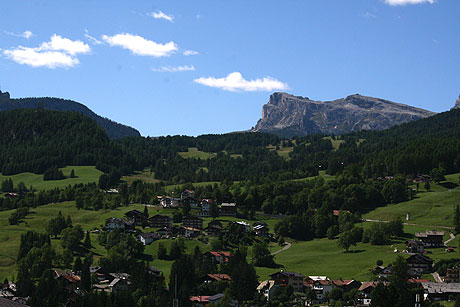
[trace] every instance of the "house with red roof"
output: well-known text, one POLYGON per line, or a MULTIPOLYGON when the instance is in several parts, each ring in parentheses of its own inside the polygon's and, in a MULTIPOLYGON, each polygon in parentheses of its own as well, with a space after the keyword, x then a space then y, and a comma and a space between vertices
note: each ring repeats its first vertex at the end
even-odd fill
POLYGON ((208 251, 210 252, 206 252, 205 255, 206 257, 210 257, 216 264, 222 264, 227 263, 232 256, 233 256, 232 253, 228 252, 216 251, 208 251))

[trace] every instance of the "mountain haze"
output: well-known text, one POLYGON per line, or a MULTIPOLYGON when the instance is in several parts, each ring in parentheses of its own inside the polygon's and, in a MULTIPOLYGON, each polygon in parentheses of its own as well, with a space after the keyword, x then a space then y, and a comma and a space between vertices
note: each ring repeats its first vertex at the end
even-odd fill
POLYGON ((289 137, 295 135, 306 135, 315 133, 332 134, 337 135, 360 130, 379 130, 386 129, 392 126, 431 116, 436 113, 430 111, 378 98, 363 96, 358 94, 331 101, 315 101, 305 97, 295 96, 287 93, 275 92, 270 97, 268 103, 263 106, 262 117, 251 131, 267 132, 289 137))
POLYGON ((139 131, 131 127, 113 121, 107 118, 99 116, 83 104, 74 101, 57 98, 44 97, 40 98, 27 98, 11 99, 8 92, 2 93, 0 90, 0 111, 3 111, 17 109, 31 109, 39 107, 49 110, 77 112, 87 116, 95 121, 102 128, 103 128, 111 139, 117 139, 129 136, 140 136, 139 131))

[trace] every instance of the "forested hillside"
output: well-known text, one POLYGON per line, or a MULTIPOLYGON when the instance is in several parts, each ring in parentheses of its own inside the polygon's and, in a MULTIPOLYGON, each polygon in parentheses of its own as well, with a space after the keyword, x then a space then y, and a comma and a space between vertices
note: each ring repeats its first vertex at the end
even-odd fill
POLYGON ((270 134, 248 133, 217 135, 205 135, 197 137, 173 136, 154 138, 131 137, 113 141, 90 119, 80 114, 35 109, 0 112, 0 128, 5 132, 0 137, 0 169, 4 175, 27 171, 42 173, 54 166, 61 167, 67 165, 96 165, 99 170, 116 173, 118 178, 135 170, 151 169, 157 179, 171 183, 255 180, 261 182, 302 178, 314 176, 322 169, 333 175, 340 174, 347 168, 367 179, 401 174, 414 176, 420 173, 428 173, 435 168, 441 168, 447 173, 460 172, 460 110, 454 110, 382 131, 365 131, 329 138, 323 135, 313 135, 286 141, 270 134), (206 159, 195 157, 184 158, 178 153, 186 152, 190 147, 206 153, 214 153, 206 159), (287 159, 276 152, 281 148, 291 148, 287 159), (333 143, 341 145, 334 149, 333 143))
POLYGON ((10 175, 28 171, 40 174, 53 167, 62 167, 68 165, 97 165, 100 170, 107 172, 116 171, 127 172, 131 171, 133 166, 130 159, 119 144, 112 142, 104 131, 91 119, 81 114, 73 112, 64 112, 35 109, 20 109, 0 112, 0 164, 0 169, 3 175, 10 175))
POLYGON ((328 161, 328 172, 333 173, 340 172, 344 165, 354 164, 360 167, 365 175, 374 177, 397 174, 414 175, 421 173, 428 173, 434 168, 442 167, 447 173, 459 172, 460 168, 460 110, 456 109, 430 117, 381 131, 363 131, 343 136, 344 142, 338 151, 333 153, 328 161), (363 141, 358 145, 359 140, 363 141))
POLYGON ((33 98, 10 99, 8 95, 3 95, 3 99, 0 99, 0 111, 3 111, 17 109, 36 109, 38 106, 48 110, 67 111, 77 112, 85 115, 95 120, 97 124, 105 130, 111 139, 117 139, 129 136, 140 136, 140 132, 133 128, 113 121, 107 118, 99 116, 83 104, 70 100, 49 97, 33 98))

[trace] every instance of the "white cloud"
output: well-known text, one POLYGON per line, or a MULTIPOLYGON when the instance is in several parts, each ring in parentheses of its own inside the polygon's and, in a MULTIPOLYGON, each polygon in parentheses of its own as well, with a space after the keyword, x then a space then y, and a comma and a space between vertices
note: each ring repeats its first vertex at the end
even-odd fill
POLYGON ((160 68, 152 68, 152 71, 159 72, 174 72, 191 71, 195 71, 195 67, 192 65, 186 65, 182 66, 175 66, 177 67, 171 66, 164 66, 160 68))
POLYGON ((31 32, 32 31, 27 30, 22 33, 17 33, 5 31, 5 33, 12 36, 21 37, 26 39, 30 39, 30 38, 35 35, 31 32))
POLYGON ((401 6, 405 5, 414 4, 428 3, 432 4, 436 2, 436 0, 384 0, 385 3, 394 6, 401 6))
POLYGON ((64 38, 59 35, 54 34, 51 38, 51 41, 44 43, 37 49, 46 51, 49 50, 62 51, 71 55, 75 55, 79 53, 87 53, 91 50, 89 46, 81 41, 73 41, 67 38, 64 38))
POLYGON ((194 82, 207 86, 212 87, 218 88, 229 91, 250 91, 248 92, 257 91, 264 91, 283 90, 288 89, 288 85, 282 82, 268 76, 262 79, 251 80, 249 81, 243 78, 240 72, 233 72, 223 78, 207 77, 208 78, 202 77, 194 80, 194 82))
POLYGON ((177 45, 172 41, 165 44, 157 43, 153 41, 148 40, 140 36, 126 33, 124 33, 111 36, 103 35, 102 38, 105 41, 111 46, 118 46, 130 50, 133 54, 138 55, 145 56, 162 57, 169 56, 173 53, 178 49, 177 45))
POLYGON ((377 18, 377 16, 369 12, 367 12, 362 16, 369 19, 373 19, 377 18))
POLYGON ((90 35, 89 34, 85 34, 85 36, 92 44, 97 45, 104 44, 99 40, 98 40, 90 35))
POLYGON ((28 48, 20 46, 18 48, 11 50, 6 50, 3 52, 7 57, 20 64, 25 64, 34 67, 46 67, 50 68, 63 67, 72 67, 79 63, 78 59, 71 56, 62 52, 50 51, 43 52, 39 52, 36 48, 28 48))
POLYGON ((104 43, 90 35, 89 34, 87 29, 85 29, 85 36, 90 42, 91 40, 91 43, 95 45, 100 45, 104 43))
POLYGON ((34 67, 44 67, 53 68, 61 67, 65 68, 72 67, 79 64, 79 60, 75 57, 78 54, 84 54, 90 52, 90 47, 86 44, 80 41, 73 41, 55 34, 51 38, 50 42, 44 42, 38 47, 34 48, 21 46, 8 50, 4 50, 3 54, 10 59, 20 64, 25 64, 34 67))
POLYGON ((162 19, 166 20, 173 23, 174 17, 173 15, 168 15, 164 13, 164 12, 160 10, 156 10, 155 12, 150 13, 150 16, 156 19, 162 19))
POLYGON ((198 51, 192 50, 185 50, 183 53, 183 55, 187 56, 194 55, 198 55, 199 53, 198 51))

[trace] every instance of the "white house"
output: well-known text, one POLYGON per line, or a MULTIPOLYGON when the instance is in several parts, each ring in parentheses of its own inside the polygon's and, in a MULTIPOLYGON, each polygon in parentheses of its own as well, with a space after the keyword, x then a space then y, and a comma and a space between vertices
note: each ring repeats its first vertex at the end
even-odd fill
POLYGON ((148 245, 152 243, 154 241, 160 239, 161 236, 159 234, 155 233, 139 233, 137 237, 140 242, 144 245, 148 245))
POLYGON ((106 226, 109 231, 111 231, 117 229, 125 229, 125 222, 122 220, 118 218, 108 218, 106 221, 106 226))

